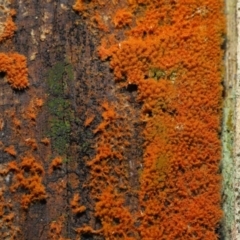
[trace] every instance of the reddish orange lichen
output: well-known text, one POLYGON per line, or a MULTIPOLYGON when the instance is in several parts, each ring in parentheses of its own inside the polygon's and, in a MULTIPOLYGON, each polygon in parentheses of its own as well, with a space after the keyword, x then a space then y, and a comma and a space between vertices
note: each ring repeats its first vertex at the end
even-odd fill
POLYGON ((90 125, 94 119, 95 117, 95 115, 91 115, 87 117, 84 123, 85 128, 86 127, 90 125))
MULTIPOLYGON (((1 203, 0 206, 0 235, 2 239, 20 239, 24 238, 21 231, 21 226, 25 218, 27 212, 20 209, 28 210, 30 206, 36 202, 41 202, 46 200, 47 196, 43 183, 44 169, 40 163, 37 148, 37 142, 35 138, 35 130, 31 129, 23 118, 21 113, 25 108, 25 103, 31 102, 31 94, 37 97, 36 91, 25 92, 21 91, 23 98, 19 97, 20 92, 16 95, 16 91, 7 90, 6 95, 14 97, 5 103, 9 106, 6 110, 2 112, 0 120, 0 129, 7 133, 3 139, 4 144, 0 145, 1 150, 11 155, 12 161, 5 164, 1 163, 0 180, 1 185, 0 198, 1 203), (29 147, 29 152, 24 152, 28 145, 29 147)), ((16 52, 2 52, 0 55, 0 72, 4 74, 2 79, 4 86, 8 83, 15 90, 25 90, 29 85, 27 63, 26 57, 16 52)), ((14 44, 11 39, 16 29, 13 19, 15 11, 8 8, 11 2, 9 0, 1 2, 0 10, 1 14, 0 29, 0 39, 1 49, 15 49, 14 44)), ((44 104, 40 97, 32 100, 36 109, 38 109, 44 104)))
POLYGON ((4 239, 8 239, 10 235, 11 237, 11 239, 18 239, 19 233, 20 235, 20 231, 19 227, 15 226, 16 215, 13 211, 13 205, 11 199, 7 199, 3 196, 6 194, 6 190, 2 185, 0 193, 0 222, 1 222, 0 226, 1 238, 4 239))
POLYGON ((80 198, 79 194, 74 194, 73 198, 70 203, 71 208, 73 213, 75 214, 79 214, 85 211, 86 209, 86 207, 82 205, 79 205, 80 199, 80 198))
MULTIPOLYGON (((106 35, 98 49, 99 56, 103 60, 110 59, 110 66, 113 71, 117 85, 124 88, 132 85, 137 86, 137 100, 142 103, 141 120, 145 125, 143 133, 144 138, 142 164, 137 195, 138 212, 132 212, 124 201, 123 191, 120 186, 125 185, 129 193, 133 194, 127 185, 128 180, 124 160, 132 161, 124 158, 124 140, 118 135, 126 129, 120 127, 117 110, 119 106, 113 107, 106 103, 103 104, 104 111, 102 115, 102 121, 93 132, 99 137, 96 146, 96 156, 87 163, 91 173, 89 185, 92 189, 92 195, 96 201, 95 214, 101 221, 102 227, 98 233, 109 239, 126 239, 134 236, 134 239, 202 239, 217 239, 216 229, 222 217, 221 206, 219 164, 221 156, 221 147, 219 135, 222 102, 221 98, 222 94, 222 63, 223 53, 221 49, 224 29, 223 0, 213 0, 195 1, 190 0, 170 1, 131 1, 127 1, 131 7, 124 6, 126 15, 119 9, 123 9, 119 2, 109 2, 108 10, 104 9, 108 1, 92 1, 88 4, 81 1, 83 11, 85 7, 87 13, 91 14, 92 9, 100 14, 106 14, 112 10, 113 22, 117 29, 112 29, 112 33, 116 34, 118 42, 110 41, 111 36, 106 35), (129 24, 129 30, 118 29, 129 24), (124 37, 119 37, 119 30, 123 33, 124 37), (117 176, 125 183, 119 183, 117 176), (133 18, 131 12, 135 14, 133 18)), ((95 229, 83 227, 93 233, 95 229)))
POLYGON ((26 59, 24 56, 17 53, 7 53, 9 54, 4 53, 0 53, 0 72, 5 72, 6 74, 7 80, 11 86, 12 88, 20 90, 25 88, 29 86, 28 77, 28 73, 27 68, 26 59))
POLYGON ((34 98, 36 99, 32 99, 29 103, 27 107, 25 108, 23 113, 23 117, 28 119, 34 124, 35 124, 36 118, 38 113, 43 105, 43 99, 41 98, 34 98))
POLYGON ((85 9, 84 6, 83 0, 76 0, 75 4, 73 5, 73 9, 76 11, 80 12, 84 10, 85 9))
POLYGON ((61 235, 63 235, 64 221, 64 216, 60 216, 57 220, 52 221, 50 224, 48 235, 48 238, 54 240, 71 240, 68 238, 66 238, 61 235))
MULTIPOLYGON (((28 77, 28 72, 27 68, 26 57, 17 53, 0 53, 0 72, 2 72, 6 73, 6 77, 9 84, 10 84, 12 88, 16 89, 21 90, 29 86, 28 77)), ((5 15, 6 19, 4 23, 0 25, 0 43, 13 36, 14 32, 16 29, 16 27, 12 19, 12 17, 16 14, 15 10, 11 9, 5 8, 7 6, 1 6, 2 15, 5 15)))
POLYGON ((90 234, 88 233, 94 234, 98 234, 102 232, 99 230, 95 230, 90 227, 91 226, 84 225, 83 227, 75 229, 76 234, 77 232, 77 237, 81 237, 82 232, 83 233, 86 234, 86 233, 90 234))
POLYGON ((21 125, 21 121, 15 117, 13 117, 12 121, 15 129, 20 129, 21 125))
POLYGON ((36 108, 41 108, 43 106, 44 102, 42 98, 38 98, 34 99, 34 104, 36 108))
POLYGON ((58 156, 54 158, 51 163, 50 168, 50 172, 52 172, 57 169, 61 168, 63 161, 62 157, 60 156, 58 156))
POLYGON ((4 151, 13 156, 16 156, 17 153, 14 146, 12 145, 9 146, 5 148, 4 147, 4 151))
POLYGON ((36 150, 38 148, 37 144, 36 139, 30 138, 29 138, 25 139, 25 141, 26 145, 30 147, 32 150, 36 150))
POLYGON ((45 188, 42 183, 43 167, 36 160, 32 155, 27 155, 21 158, 21 162, 18 164, 15 162, 10 162, 8 165, 8 172, 12 172, 14 174, 13 177, 13 182, 10 188, 11 192, 15 193, 17 189, 24 189, 25 193, 21 194, 21 204, 22 208, 26 210, 30 205, 33 202, 38 201, 45 200, 47 195, 46 196, 45 188))
POLYGON ((131 12, 127 9, 118 9, 115 14, 113 18, 113 22, 115 27, 120 28, 124 27, 124 26, 128 25, 132 22, 132 18, 133 16, 131 12))
POLYGON ((117 51, 117 49, 122 45, 117 45, 118 43, 115 36, 111 34, 108 35, 108 36, 101 39, 101 44, 98 48, 98 54, 101 59, 101 60, 105 60, 112 56, 112 52, 117 51))
MULTIPOLYGON (((131 136, 128 128, 124 126, 124 117, 118 115, 115 108, 114 103, 110 103, 105 100, 101 105, 103 109, 102 117, 102 121, 94 132, 99 134, 96 150, 96 156, 86 163, 90 168, 91 177, 89 181, 89 187, 91 187, 91 197, 96 201, 95 212, 95 216, 101 220, 102 226, 99 230, 95 230, 86 226, 77 229, 78 234, 83 233, 90 232, 93 234, 98 234, 115 239, 117 237, 126 239, 131 235, 136 235, 136 232, 134 228, 134 221, 129 209, 125 205, 124 196, 128 191, 128 173, 127 175, 128 164, 125 160, 126 160, 123 153, 124 149, 121 138, 131 136)), ((126 146, 129 146, 126 139, 126 146)))
POLYGON ((99 29, 105 32, 108 32, 109 30, 107 26, 104 22, 103 17, 98 13, 96 13, 92 18, 93 26, 95 26, 99 29))
POLYGON ((3 25, 3 29, 1 33, 0 34, 0 43, 12 37, 13 37, 14 33, 16 30, 16 26, 13 21, 12 17, 15 16, 16 13, 15 10, 12 9, 10 10, 5 11, 6 16, 7 14, 6 20, 3 25))
POLYGON ((45 145, 49 145, 50 143, 50 139, 46 137, 42 139, 41 138, 41 143, 43 143, 45 145))

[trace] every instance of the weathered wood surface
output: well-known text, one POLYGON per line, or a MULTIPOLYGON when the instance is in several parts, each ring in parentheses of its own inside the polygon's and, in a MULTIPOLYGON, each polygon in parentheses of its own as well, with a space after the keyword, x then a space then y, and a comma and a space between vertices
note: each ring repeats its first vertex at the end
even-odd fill
MULTIPOLYGON (((92 214, 91 207, 92 202, 87 188, 83 188, 83 184, 88 175, 84 157, 88 159, 92 157, 94 152, 92 148, 94 141, 92 131, 100 121, 101 113, 100 103, 105 99, 114 101, 115 95, 113 88, 113 74, 109 72, 109 65, 99 60, 96 53, 96 47, 99 43, 97 29, 93 33, 84 20, 72 10, 73 0, 19 1, 14 0, 10 6, 16 10, 15 22, 17 30, 13 38, 0 45, 0 51, 4 52, 15 51, 26 56, 28 61, 29 80, 30 84, 28 89, 21 91, 12 90, 7 82, 4 75, 1 76, 0 91, 0 116, 4 126, 0 133, 3 146, 13 145, 17 151, 16 161, 20 162, 19 158, 27 152, 31 152, 43 166, 45 171, 43 179, 44 186, 46 187, 47 199, 41 202, 35 202, 26 210, 22 210, 19 204, 20 196, 5 192, 5 199, 16 197, 13 209, 14 215, 13 226, 19 227, 20 231, 17 235, 16 239, 32 240, 57 239, 61 236, 70 239, 76 239, 75 229, 84 223, 88 223, 92 214), (43 99, 44 105, 38 112, 35 121, 27 120, 23 115, 30 102, 38 98, 43 99), (74 193, 81 193, 81 202, 90 209, 79 216, 71 213, 70 204, 74 193), (63 166, 49 175, 49 168, 52 158, 59 154, 65 157, 63 166), (16 132, 11 122, 12 114, 22 122, 21 128, 16 132), (94 114, 95 118, 91 127, 85 128, 83 123, 89 114, 94 114), (37 141, 37 149, 29 149, 25 140, 30 138, 37 141), (41 139, 50 136, 53 142, 49 145, 41 143, 41 139), (63 103, 56 103, 55 99, 63 99, 63 103), (61 229, 59 234, 55 228, 54 224, 61 229), (56 121, 59 125, 55 126, 56 121)), ((136 158, 141 152, 140 148, 141 138, 137 138, 140 140, 132 141, 132 150, 126 154, 132 155, 134 150, 136 158)), ((2 167, 14 158, 2 150, 0 158, 2 167)), ((126 90, 121 92, 126 97, 131 97, 131 93, 126 90)), ((134 164, 131 169, 133 177, 137 173, 134 164)), ((136 125, 134 129, 136 135, 140 126, 136 125)), ((132 186, 136 185, 136 181, 132 180, 132 186)), ((96 223, 92 222, 92 227, 96 228, 96 223)), ((83 239, 93 239, 90 235, 83 239)), ((6 239, 12 239, 9 235, 6 239)))
MULTIPOLYGON (((15 21, 18 28, 13 38, 0 44, 0 51, 5 52, 15 51, 26 56, 28 61, 29 80, 30 84, 29 88, 20 91, 12 90, 7 82, 5 74, 1 75, 0 92, 0 103, 1 169, 6 172, 6 164, 14 160, 19 166, 12 166, 13 171, 4 175, 0 179, 3 186, 3 196, 0 195, 0 200, 5 202, 12 201, 12 206, 4 205, 8 210, 7 215, 10 219, 4 218, 4 223, 1 230, 16 234, 15 239, 41 239, 76 239, 76 228, 87 225, 97 230, 101 224, 94 214, 94 198, 89 187, 91 183, 96 185, 98 178, 94 179, 90 176, 88 163, 95 157, 96 146, 108 142, 113 149, 121 150, 119 155, 128 161, 121 163, 112 157, 108 168, 110 175, 120 172, 118 179, 114 179, 118 184, 116 193, 121 188, 121 196, 125 197, 124 207, 127 206, 134 218, 139 219, 144 215, 138 205, 138 198, 136 193, 139 185, 139 176, 142 170, 143 157, 142 153, 144 121, 153 116, 152 111, 145 106, 145 110, 141 110, 141 103, 136 101, 137 85, 129 83, 122 87, 115 84, 113 74, 109 69, 109 62, 102 62, 97 55, 97 48, 100 44, 99 39, 106 34, 91 25, 97 18, 91 22, 86 20, 86 15, 78 15, 72 10, 73 0, 18 1, 13 0, 11 7, 17 10, 15 21), (26 155, 34 156, 36 161, 34 166, 38 166, 38 180, 42 179, 42 185, 38 183, 38 196, 29 203, 25 203, 23 210, 21 200, 30 193, 24 184, 16 187, 16 192, 10 191, 13 183, 23 177, 28 178, 31 174, 31 167, 21 165, 22 160, 26 155), (118 107, 117 112, 120 117, 110 127, 108 136, 98 134, 99 125, 104 117, 103 110, 113 111, 106 101, 118 107), (73 200, 76 193, 80 193, 81 198, 78 205, 85 205, 87 210, 74 214, 73 200), (11 150, 5 148, 10 145, 14 146, 17 154, 9 154, 11 150), (47 198, 40 190, 43 185, 46 189, 47 198), (58 155, 62 156, 63 164, 58 164, 58 155), (14 170, 16 174, 22 171, 24 175, 18 174, 20 178, 14 178, 14 170), (127 142, 124 147, 120 144, 125 140, 127 142), (120 175, 127 170, 126 176, 120 175), (45 139, 51 139, 50 143, 45 139)), ((155 69, 151 67, 145 74, 145 79, 158 80, 163 74, 166 84, 175 81, 177 72, 166 73, 160 69, 155 69), (160 76, 155 76, 157 70, 160 76)), ((170 192, 173 187, 177 192, 178 178, 169 185, 169 197, 159 193, 165 211, 174 195, 170 192)), ((164 104, 156 111, 161 111, 167 120, 173 120, 177 115, 175 109, 167 109, 164 104)), ((205 7, 196 8, 186 21, 191 22, 192 17, 199 14, 203 18, 207 16, 205 7)), ((153 167, 158 173, 165 170, 165 158, 159 160, 157 166, 153 167)), ((84 234, 81 239, 103 239, 92 234, 84 234)), ((175 3, 164 1, 163 6, 170 10, 175 3)), ((158 188, 159 192, 164 178, 164 174, 154 180, 161 182, 158 188)), ((140 240, 139 232, 130 232, 130 236, 140 240)), ((122 32, 117 30, 116 36, 118 40, 124 39, 122 32)), ((145 8, 140 4, 137 13, 140 17, 145 8)), ((183 130, 183 126, 177 124, 172 126, 175 130, 183 130)), ((180 168, 178 176, 182 177, 183 169, 176 164, 176 168, 180 168)), ((104 185, 103 176, 99 176, 99 184, 104 185)), ((118 224, 120 220, 113 217, 112 224, 118 224)), ((169 16, 163 14, 166 18, 166 27, 169 23, 169 16)), ((152 26, 148 26, 149 35, 153 33, 152 26)), ((111 16, 111 9, 106 7, 105 11, 111 16)), ((231 88, 230 80, 226 82, 227 88, 231 88)), ((139 62, 146 62, 146 58, 140 58, 139 62)), ((112 6, 119 1, 112 0, 112 6)), ((123 7, 126 2, 123 1, 119 4, 123 7)), ((7 233, 5 239, 11 239, 7 233)), ((146 224, 151 226, 146 217, 146 224)), ((189 231, 189 236, 196 234, 189 231)), ((164 134, 160 140, 165 141, 164 134)), ((135 225, 142 224, 136 220, 135 225)), ((190 226, 186 221, 187 230, 190 226)), ((219 235, 221 230, 216 229, 219 235)), ((146 32, 142 34, 144 39, 146 32)), ((183 40, 182 44, 186 47, 183 40)))
POLYGON ((235 112, 234 107, 235 103, 236 83, 236 46, 237 42, 236 27, 236 1, 226 1, 225 10, 226 15, 227 19, 226 38, 225 65, 224 93, 223 121, 222 122, 222 141, 223 145, 222 154, 222 164, 223 186, 223 207, 225 214, 222 226, 224 239, 236 239, 233 237, 236 233, 234 229, 233 230, 235 224, 234 221, 234 191, 233 187, 234 175, 234 159, 233 155, 234 127, 234 120, 235 112))

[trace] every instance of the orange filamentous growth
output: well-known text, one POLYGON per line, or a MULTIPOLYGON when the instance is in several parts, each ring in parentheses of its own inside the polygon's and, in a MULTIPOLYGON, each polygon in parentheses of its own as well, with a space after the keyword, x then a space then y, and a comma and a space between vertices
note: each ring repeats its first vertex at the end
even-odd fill
POLYGON ((34 121, 36 121, 37 115, 39 111, 43 105, 43 99, 39 98, 35 98, 37 99, 34 99, 30 101, 28 106, 24 109, 23 116, 23 117, 29 119, 33 124, 37 123, 34 121))
POLYGON ((44 102, 42 98, 38 98, 34 99, 34 104, 36 108, 41 108, 43 106, 44 102))
POLYGON ((42 143, 47 146, 48 145, 50 144, 50 139, 46 137, 42 139, 41 138, 41 143, 42 143))
POLYGON ((63 234, 64 230, 64 223, 65 221, 64 216, 60 216, 56 221, 52 221, 49 225, 48 239, 55 240, 71 240, 68 238, 63 237, 64 233, 63 234))
POLYGON ((79 205, 80 199, 80 198, 79 194, 74 194, 73 198, 70 203, 72 211, 75 214, 79 214, 85 211, 86 209, 86 207, 82 205, 79 205))
MULTIPOLYGON (((96 217, 100 217, 102 225, 102 230, 105 237, 111 239, 116 239, 118 235, 121 239, 125 239, 130 235, 134 235, 135 230, 133 226, 134 222, 131 214, 130 213, 128 208, 124 206, 124 197, 120 194, 114 193, 114 190, 110 187, 104 190, 99 200, 96 204, 96 217)), ((137 238, 127 238, 129 239, 135 239, 137 238)))
POLYGON ((83 2, 83 0, 76 0, 75 4, 73 6, 73 10, 78 11, 76 12, 80 12, 84 10, 85 8, 83 2))
POLYGON ((129 10, 125 9, 118 9, 113 18, 113 22, 115 26, 115 27, 120 28, 130 24, 132 22, 132 18, 133 16, 131 12, 129 10))
POLYGON ((109 47, 109 41, 106 40, 108 39, 103 39, 101 40, 101 44, 98 48, 98 54, 101 60, 105 60, 112 56, 112 54, 114 50, 117 51, 118 49, 119 48, 115 46, 113 47, 109 47))
POLYGON ((2 53, 0 53, 0 72, 5 72, 6 74, 7 80, 11 86, 12 88, 20 90, 25 88, 29 86, 28 77, 28 72, 27 68, 26 59, 24 56, 17 53, 8 54, 2 53))
POLYGON ((116 118, 116 114, 114 108, 111 106, 110 106, 108 102, 104 102, 102 105, 105 110, 102 115, 103 119, 103 121, 93 132, 95 133, 103 131, 109 124, 110 122, 116 118))
POLYGON ((123 154, 125 145, 127 148, 128 142, 126 138, 123 145, 122 139, 124 135, 125 138, 131 136, 131 132, 127 125, 126 126, 125 118, 117 114, 114 102, 110 102, 104 101, 101 105, 104 110, 102 114, 102 121, 93 132, 98 134, 99 137, 97 143, 96 150, 96 154, 94 158, 87 162, 90 169, 90 174, 89 187, 91 187, 91 195, 92 199, 96 200, 95 211, 95 216, 98 217, 102 224, 101 228, 96 231, 91 228, 86 226, 78 229, 78 233, 82 233, 89 232, 102 235, 107 238, 112 239, 118 238, 121 239, 132 239, 128 236, 137 236, 134 227, 134 221, 129 208, 125 203, 124 197, 128 190, 127 182, 128 176, 127 172, 128 164, 124 155, 123 154))
POLYGON ((32 138, 29 138, 25 139, 25 141, 26 145, 30 147, 32 150, 36 150, 38 148, 36 140, 32 138))
POLYGON ((51 163, 50 168, 50 172, 52 172, 57 169, 58 169, 62 166, 63 160, 61 156, 58 156, 54 158, 51 163))
MULTIPOLYGON (((132 160, 124 158, 124 151, 121 124, 118 120, 118 111, 120 105, 111 106, 106 103, 102 105, 104 109, 102 116, 103 120, 94 131, 98 137, 96 148, 96 156, 87 163, 90 168, 90 181, 89 185, 92 189, 92 198, 96 200, 95 215, 101 220, 102 226, 100 234, 109 239, 119 238, 126 239, 133 236, 137 239, 198 240, 209 239, 213 240, 218 238, 216 231, 222 218, 221 201, 221 177, 219 173, 219 164, 221 157, 221 145, 219 136, 222 102, 222 62, 223 54, 221 46, 223 40, 224 28, 223 0, 181 0, 177 1, 129 0, 128 3, 134 7, 136 25, 124 33, 126 37, 118 42, 109 44, 107 39, 111 37, 106 35, 98 49, 99 55, 102 60, 110 59, 110 66, 114 73, 118 86, 125 87, 133 84, 137 86, 137 98, 141 103, 141 121, 145 123, 143 133, 144 138, 142 162, 142 167, 139 177, 137 212, 134 213, 124 205, 124 194, 117 179, 122 179, 129 192, 131 191, 124 174, 125 163, 132 160)), ((90 1, 96 12, 102 10, 95 1, 90 1)), ((125 31, 118 28, 113 32, 118 36, 119 31, 125 31)), ((122 23, 116 20, 115 26, 120 27, 122 23)), ((91 232, 91 228, 84 229, 91 232)))
POLYGON ((36 160, 33 156, 29 155, 27 155, 20 160, 22 161, 18 164, 15 162, 10 162, 8 165, 8 172, 11 172, 10 171, 14 173, 12 186, 10 188, 11 191, 14 192, 18 189, 25 189, 26 192, 21 196, 21 205, 23 209, 28 209, 28 208, 32 202, 37 201, 45 200, 47 196, 45 189, 45 188, 42 183, 42 176, 44 171, 42 166, 36 160))
POLYGON ((12 18, 16 13, 14 10, 6 10, 8 11, 4 11, 6 12, 4 13, 8 15, 6 19, 6 20, 3 25, 3 30, 1 34, 0 32, 0 43, 10 38, 14 35, 14 33, 16 30, 16 26, 13 21, 12 18))
POLYGON ((84 123, 84 126, 87 127, 91 124, 95 117, 95 115, 91 114, 93 115, 87 116, 87 117, 84 123))
MULTIPOLYGON (((96 27, 100 30, 105 31, 103 32, 107 32, 109 31, 108 28, 104 22, 102 16, 100 14, 96 13, 92 18, 92 21, 96 23, 96 27)), ((93 25, 94 27, 94 24, 93 25)))
POLYGON ((11 145, 7 147, 4 149, 4 151, 13 156, 16 156, 17 153, 13 145, 11 145))
POLYGON ((14 117, 12 118, 12 122, 13 124, 15 129, 19 130, 21 127, 21 122, 18 118, 14 117))
POLYGON ((17 239, 20 234, 19 228, 15 226, 16 215, 13 211, 13 204, 11 203, 11 199, 8 199, 4 196, 7 191, 3 186, 0 191, 0 214, 1 226, 0 224, 1 238, 3 239, 7 239, 10 235, 12 239, 17 239))

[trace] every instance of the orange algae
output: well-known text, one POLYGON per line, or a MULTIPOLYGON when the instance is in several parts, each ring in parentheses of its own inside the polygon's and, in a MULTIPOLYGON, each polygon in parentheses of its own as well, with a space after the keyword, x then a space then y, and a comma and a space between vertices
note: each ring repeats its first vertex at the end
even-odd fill
POLYGON ((79 205, 80 199, 80 198, 79 194, 74 194, 73 198, 70 203, 71 208, 73 213, 75 214, 79 214, 85 211, 86 209, 86 207, 82 205, 79 205))
POLYGON ((54 240, 71 240, 62 236, 63 234, 64 220, 65 222, 64 216, 60 216, 56 221, 52 221, 50 224, 48 235, 48 238, 54 240))
POLYGON ((91 226, 84 225, 84 226, 80 228, 76 228, 75 231, 77 234, 77 238, 78 236, 81 240, 81 238, 80 238, 82 233, 87 234, 85 233, 98 234, 102 232, 99 230, 95 230, 90 227, 91 226))
MULTIPOLYGON (((121 169, 112 170, 115 158, 124 160, 122 151, 113 144, 117 134, 112 135, 111 132, 115 125, 117 112, 106 104, 102 116, 103 120, 93 132, 99 134, 95 158, 88 162, 91 169, 90 186, 96 201, 95 211, 97 216, 101 221, 102 227, 99 233, 110 239, 126 239, 132 236, 136 239, 218 239, 216 231, 222 216, 221 206, 219 164, 221 157, 221 145, 219 137, 222 102, 221 98, 222 62, 223 54, 221 47, 224 31, 223 0, 194 1, 190 0, 170 1, 134 1, 130 0, 129 4, 134 6, 136 25, 125 31, 125 38, 116 43, 108 44, 107 37, 102 40, 102 44, 98 49, 99 55, 102 60, 110 59, 110 65, 115 75, 115 79, 119 86, 126 87, 133 84, 137 86, 138 92, 137 100, 143 103, 141 120, 145 123, 143 153, 143 168, 139 179, 140 185, 138 192, 138 205, 139 212, 134 214, 124 206, 124 196, 112 189, 119 189, 119 183, 115 178, 115 174, 124 179, 128 189, 125 172, 121 169), (121 207, 122 215, 115 220, 121 207)), ((91 2, 99 10, 105 3, 101 5, 96 1, 91 2)), ((87 9, 88 5, 81 1, 82 9, 87 9)), ((86 231, 94 232, 94 230, 85 226, 86 231)), ((130 13, 133 9, 124 8, 130 13)), ((122 21, 127 21, 128 17, 124 17, 122 21)), ((118 27, 117 20, 114 26, 118 27)), ((120 162, 115 162, 117 167, 120 162)), ((120 145, 124 142, 118 141, 120 145)))
POLYGON ((134 220, 128 208, 123 206, 125 201, 123 194, 116 193, 112 187, 107 187, 102 193, 99 200, 96 204, 96 217, 99 217, 101 219, 102 227, 102 232, 105 237, 111 239, 115 239, 119 238, 124 239, 128 238, 130 239, 136 239, 137 236, 135 232, 134 220), (136 236, 131 238, 128 236, 136 236))
POLYGON ((41 138, 41 143, 42 143, 47 146, 48 145, 50 145, 50 139, 46 137, 42 139, 41 138))
POLYGON ((92 122, 94 120, 95 116, 94 114, 90 115, 89 115, 86 119, 84 123, 85 128, 86 127, 89 126, 92 122))
POLYGON ((62 157, 60 156, 58 156, 54 158, 51 163, 50 168, 50 172, 52 172, 57 169, 61 168, 63 161, 62 157))
POLYGON ((44 186, 42 185, 43 167, 36 160, 32 155, 27 155, 21 158, 21 162, 18 164, 15 162, 10 162, 8 165, 8 172, 13 172, 13 182, 10 188, 11 192, 15 193, 17 189, 23 189, 27 192, 21 194, 21 204, 22 208, 26 210, 30 205, 32 202, 45 200, 47 196, 45 190, 44 186))
MULTIPOLYGON (((107 26, 104 22, 103 17, 98 13, 96 13, 92 18, 93 23, 96 23, 96 27, 101 30, 105 32, 108 32, 109 30, 107 26)), ((94 24, 93 25, 94 27, 94 24)))
MULTIPOLYGON (((6 147, 1 149, 14 157, 14 161, 6 163, 7 167, 3 168, 5 164, 1 164, 0 182, 2 186, 1 188, 0 199, 2 203, 0 205, 0 223, 1 239, 20 239, 23 237, 20 230, 21 222, 26 215, 26 212, 19 209, 21 207, 26 210, 34 203, 40 201, 45 201, 47 196, 43 182, 43 167, 38 161, 36 155, 32 155, 33 150, 36 150, 36 140, 32 138, 27 140, 28 136, 32 136, 35 130, 28 131, 24 120, 19 113, 23 110, 20 99, 15 98, 11 108, 3 112, 3 117, 8 123, 9 130, 7 140, 12 140, 12 145, 6 147), (26 153, 22 153, 22 151, 27 145, 31 146, 30 152, 26 153), (14 147, 18 146, 17 152, 14 147), (16 223, 19 227, 15 226, 16 223)), ((5 52, 0 54, 0 72, 5 74, 3 80, 8 82, 11 87, 15 90, 24 90, 29 86, 28 77, 27 60, 24 56, 14 52, 5 52)), ((5 17, 5 22, 0 23, 0 43, 6 42, 5 44, 7 48, 14 48, 11 43, 11 40, 5 41, 12 37, 16 28, 12 18, 15 14, 15 10, 9 10, 5 4, 8 5, 11 1, 7 1, 2 2, 0 7, 1 17, 0 17, 2 21, 5 17)), ((42 102, 38 99, 35 105, 38 107, 42 106, 42 102)))
MULTIPOLYGON (((17 53, 0 53, 0 72, 2 72, 6 73, 7 80, 9 84, 10 84, 12 88, 20 90, 24 89, 29 86, 28 78, 28 74, 26 57, 17 53)), ((7 9, 6 6, 1 6, 2 15, 6 15, 6 20, 3 25, 3 30, 0 34, 0 43, 6 40, 7 39, 12 37, 16 29, 16 27, 12 19, 12 17, 16 14, 15 10, 7 9)))
POLYGON ((16 27, 13 21, 12 17, 16 15, 16 14, 15 10, 11 9, 10 10, 6 10, 5 9, 4 14, 7 15, 6 20, 3 25, 3 30, 0 34, 0 42, 2 42, 12 37, 13 37, 15 30, 16 32, 16 27))
POLYGON ((116 115, 114 108, 109 105, 108 102, 104 102, 102 105, 105 110, 102 115, 103 119, 103 121, 93 132, 95 133, 104 131, 108 125, 109 125, 111 121, 115 119, 116 115))
POLYGON ((4 196, 4 193, 6 193, 6 189, 3 187, 2 186, 0 193, 0 219, 1 223, 0 227, 1 235, 2 239, 8 239, 10 234, 12 240, 13 239, 18 239, 18 238, 20 231, 18 227, 14 225, 14 222, 16 217, 14 212, 13 211, 13 204, 12 204, 10 199, 6 199, 4 196))
POLYGON ((5 148, 4 147, 4 151, 13 156, 16 156, 17 154, 17 153, 13 145, 11 145, 9 146, 5 148))
MULTIPOLYGON (((100 219, 102 225, 100 229, 96 230, 86 226, 81 227, 76 230, 78 234, 89 232, 93 234, 101 235, 110 239, 122 238, 126 238, 136 234, 133 223, 134 221, 129 209, 125 202, 124 197, 128 190, 128 173, 127 175, 128 164, 124 155, 124 147, 120 145, 122 136, 128 137, 130 133, 128 128, 124 126, 124 118, 117 114, 115 104, 104 101, 101 105, 103 109, 102 117, 102 121, 94 131, 98 136, 98 140, 96 146, 96 154, 94 158, 90 159, 87 163, 90 169, 89 187, 91 188, 91 198, 96 201, 95 210, 95 217, 100 219), (115 139, 117 135, 119 139, 115 139)), ((126 140, 126 146, 128 143, 126 140)))
POLYGON ((34 104, 36 108, 41 108, 43 106, 44 102, 42 98, 38 98, 34 99, 34 104))
POLYGON ((20 129, 21 127, 21 122, 18 118, 14 117, 13 117, 12 121, 14 125, 14 126, 16 129, 20 129))
POLYGON ((29 86, 28 77, 28 73, 27 68, 26 59, 24 56, 17 53, 0 53, 0 72, 2 72, 6 73, 7 80, 11 86, 12 88, 20 90, 25 88, 29 86))
POLYGON ((85 9, 84 6, 83 0, 77 0, 73 6, 73 9, 76 11, 80 12, 84 10, 85 9))
POLYGON ((26 145, 30 147, 32 150, 36 150, 38 148, 36 140, 32 138, 29 138, 25 139, 25 141, 26 145))
POLYGON ((37 115, 39 111, 43 105, 43 99, 39 98, 35 98, 37 99, 32 99, 29 104, 24 111, 24 114, 23 112, 24 117, 28 119, 34 123, 35 125, 35 122, 37 115))
POLYGON ((113 18, 113 22, 115 27, 120 28, 124 27, 124 26, 128 25, 132 22, 132 18, 133 16, 131 12, 127 9, 121 9, 117 10, 113 18))

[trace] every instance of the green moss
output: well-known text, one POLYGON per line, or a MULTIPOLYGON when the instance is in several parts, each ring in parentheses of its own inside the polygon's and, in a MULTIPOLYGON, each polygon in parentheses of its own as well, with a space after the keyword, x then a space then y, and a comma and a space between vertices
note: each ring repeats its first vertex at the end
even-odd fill
POLYGON ((73 81, 74 79, 74 73, 73 66, 69 64, 65 66, 65 70, 67 75, 68 76, 70 81, 73 81))
POLYGON ((176 79, 178 70, 174 70, 166 71, 162 69, 154 67, 151 67, 148 72, 148 77, 150 78, 154 78, 155 80, 166 79, 173 81, 176 79))
POLYGON ((166 74, 165 71, 158 68, 152 67, 154 68, 150 68, 148 74, 148 76, 151 78, 155 78, 153 79, 159 80, 161 78, 165 78, 166 74))
POLYGON ((63 86, 61 82, 62 80, 63 75, 65 71, 65 64, 61 62, 58 62, 50 69, 47 77, 47 83, 50 94, 55 95, 62 95, 63 93, 63 86))
POLYGON ((57 98, 50 98, 47 103, 49 111, 51 114, 59 118, 64 118, 68 116, 69 114, 70 103, 64 99, 59 97, 55 97, 57 98))
POLYGON ((174 81, 175 81, 175 80, 177 76, 177 70, 173 70, 169 75, 169 80, 174 81))
POLYGON ((49 125, 48 136, 51 138, 52 142, 53 151, 61 155, 66 154, 67 149, 70 141, 71 123, 74 118, 74 113, 71 107, 71 103, 66 93, 71 87, 71 82, 74 80, 73 67, 69 64, 65 62, 57 62, 49 71, 47 75, 47 82, 49 95, 46 104, 49 115, 48 119, 49 125))
POLYGON ((81 146, 81 151, 83 152, 87 152, 90 147, 90 143, 88 142, 84 142, 81 146))
POLYGON ((69 163, 71 159, 66 157, 63 159, 63 163, 69 163))

